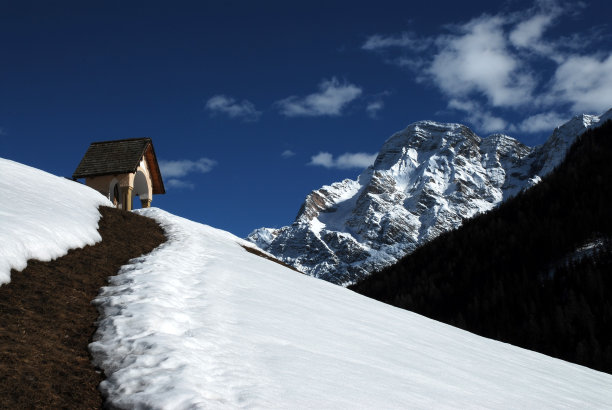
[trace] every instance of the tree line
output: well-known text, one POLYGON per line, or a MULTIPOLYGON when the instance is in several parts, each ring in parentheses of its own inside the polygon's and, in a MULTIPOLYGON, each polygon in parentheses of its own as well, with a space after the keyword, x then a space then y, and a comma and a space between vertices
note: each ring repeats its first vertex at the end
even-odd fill
POLYGON ((570 149, 563 163, 534 187, 521 193, 489 212, 467 221, 459 229, 445 233, 388 268, 375 273, 349 288, 359 293, 481 335, 603 371, 612 372, 612 120, 581 135, 570 149), (592 247, 578 252, 585 244, 592 247))

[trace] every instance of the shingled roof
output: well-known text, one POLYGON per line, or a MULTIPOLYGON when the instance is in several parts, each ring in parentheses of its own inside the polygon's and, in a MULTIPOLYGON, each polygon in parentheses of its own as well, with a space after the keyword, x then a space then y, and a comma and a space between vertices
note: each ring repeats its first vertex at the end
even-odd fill
POLYGON ((136 138, 134 139, 128 139, 109 141, 95 142, 90 145, 87 151, 73 174, 73 179, 88 177, 129 173, 136 172, 141 160, 144 156, 151 174, 153 194, 164 194, 165 190, 152 143, 151 138, 136 138))

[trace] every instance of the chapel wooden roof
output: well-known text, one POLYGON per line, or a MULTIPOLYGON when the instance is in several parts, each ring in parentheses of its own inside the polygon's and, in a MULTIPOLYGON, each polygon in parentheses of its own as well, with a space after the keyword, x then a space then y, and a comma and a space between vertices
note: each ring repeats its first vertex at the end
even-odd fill
POLYGON ((107 175, 130 173, 136 172, 142 158, 144 157, 147 163, 152 182, 153 194, 164 194, 165 190, 159 167, 154 150, 151 138, 135 138, 129 139, 95 142, 90 145, 87 151, 73 174, 74 179, 107 175))

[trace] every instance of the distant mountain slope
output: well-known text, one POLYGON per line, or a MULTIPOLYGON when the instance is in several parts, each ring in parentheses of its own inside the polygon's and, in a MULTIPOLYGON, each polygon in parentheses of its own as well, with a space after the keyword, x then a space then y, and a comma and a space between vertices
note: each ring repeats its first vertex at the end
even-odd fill
MULTIPOLYGON (((502 201, 535 184, 562 160, 568 148, 577 136, 600 120, 598 116, 580 115, 555 130, 544 145, 535 148, 527 147, 511 137, 499 134, 482 139, 465 126, 458 124, 444 124, 427 121, 414 123, 385 142, 373 166, 365 170, 356 181, 348 179, 317 190, 308 195, 293 224, 279 229, 261 228, 250 234, 248 239, 281 260, 308 274, 334 283, 347 285, 365 277, 368 273, 389 265, 441 233, 460 226, 465 220, 494 207, 502 201)), ((602 117, 612 117, 612 109, 602 117)))
POLYGON ((372 275, 351 287, 355 291, 374 298, 483 335, 604 371, 612 372, 612 121, 608 121, 600 127, 583 134, 569 152, 566 160, 536 186, 503 204, 497 209, 466 222, 460 229, 443 234, 394 265, 372 275))

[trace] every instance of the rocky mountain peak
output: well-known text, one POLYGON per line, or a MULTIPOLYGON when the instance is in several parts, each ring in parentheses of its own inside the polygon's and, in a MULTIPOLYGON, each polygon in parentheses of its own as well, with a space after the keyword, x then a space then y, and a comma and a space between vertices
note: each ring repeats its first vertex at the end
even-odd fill
POLYGON ((360 185, 357 181, 346 179, 328 186, 324 186, 308 194, 295 220, 297 222, 307 223, 318 216, 320 212, 330 212, 334 209, 335 204, 342 201, 342 199, 353 194, 355 190, 358 190, 360 185))
MULTIPOLYGON (((308 274, 339 284, 347 285, 391 263, 443 232, 460 226, 464 220, 494 207, 502 201, 535 184, 561 162, 574 139, 586 129, 599 121, 601 117, 582 115, 557 128, 545 144, 538 147, 529 147, 504 134, 495 134, 482 139, 466 126, 452 123, 448 124, 426 121, 417 122, 394 134, 384 143, 373 165, 364 170, 357 180, 350 179, 324 186, 308 194, 293 224, 279 229, 262 228, 253 232, 248 239, 285 262, 308 274)), ((612 116, 612 110, 604 115, 612 116)))
POLYGON ((468 144, 476 147, 482 140, 467 127, 460 124, 448 123, 448 124, 429 121, 420 121, 410 125, 403 130, 392 135, 383 145, 373 165, 374 169, 390 169, 394 166, 399 164, 408 157, 415 161, 415 155, 419 153, 425 153, 442 149, 449 147, 455 147, 459 144, 468 144))

